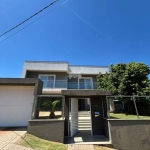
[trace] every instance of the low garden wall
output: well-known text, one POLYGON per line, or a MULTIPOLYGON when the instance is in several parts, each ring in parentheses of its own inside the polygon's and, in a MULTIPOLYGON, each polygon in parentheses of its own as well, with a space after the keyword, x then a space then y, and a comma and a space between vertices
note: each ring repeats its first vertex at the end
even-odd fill
POLYGON ((104 134, 110 141, 110 136, 109 133, 110 135, 109 130, 109 124, 107 123, 109 123, 107 119, 105 118, 103 118, 103 124, 104 128, 103 126, 104 134))
POLYGON ((150 148, 150 120, 130 120, 112 119, 107 119, 109 123, 110 129, 111 138, 112 142, 114 148, 120 150, 149 150, 150 148))
POLYGON ((57 142, 64 143, 64 119, 32 119, 34 120, 29 120, 28 126, 27 133, 31 134, 43 139, 52 141, 57 142))

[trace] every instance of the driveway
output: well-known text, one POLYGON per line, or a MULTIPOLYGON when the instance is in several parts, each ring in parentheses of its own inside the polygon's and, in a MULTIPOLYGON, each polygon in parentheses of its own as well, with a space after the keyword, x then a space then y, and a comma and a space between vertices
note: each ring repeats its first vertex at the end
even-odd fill
POLYGON ((22 139, 20 138, 23 138, 26 132, 26 128, 7 128, 5 129, 0 129, 0 150, 33 150, 33 148, 28 148, 15 144, 20 140, 22 139))

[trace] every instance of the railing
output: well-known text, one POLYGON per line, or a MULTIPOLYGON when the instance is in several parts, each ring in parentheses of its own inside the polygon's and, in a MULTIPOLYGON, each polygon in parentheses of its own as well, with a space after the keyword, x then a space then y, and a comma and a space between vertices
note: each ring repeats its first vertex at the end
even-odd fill
POLYGON ((43 80, 43 88, 67 88, 67 81, 65 80, 54 80, 56 81, 50 80, 43 80))
POLYGON ((68 89, 97 89, 97 87, 98 87, 96 83, 93 83, 93 86, 91 83, 79 82, 79 84, 78 86, 78 82, 68 82, 68 89))
POLYGON ((68 82, 68 89, 78 89, 78 82, 68 82))
POLYGON ((54 80, 56 81, 50 80, 43 80, 43 88, 61 88, 76 89, 97 89, 97 84, 95 83, 93 83, 93 86, 91 83, 79 82, 79 84, 78 86, 78 82, 67 82, 67 80, 54 80))
POLYGON ((98 89, 98 87, 97 82, 94 82, 93 85, 93 89, 98 89))

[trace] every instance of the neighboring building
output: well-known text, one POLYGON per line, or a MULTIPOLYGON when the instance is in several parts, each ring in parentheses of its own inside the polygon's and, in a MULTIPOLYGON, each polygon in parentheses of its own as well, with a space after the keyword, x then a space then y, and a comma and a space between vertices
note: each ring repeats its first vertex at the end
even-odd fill
MULTIPOLYGON (((107 66, 79 66, 71 65, 70 66, 68 62, 56 62, 38 61, 25 61, 22 74, 22 78, 38 78, 42 80, 44 84, 43 85, 43 92, 42 90, 43 95, 61 95, 61 91, 64 90, 91 90, 97 89, 97 83, 96 85, 97 80, 97 76, 100 71, 103 75, 104 74, 109 71, 107 66)), ((86 98, 87 99, 78 99, 78 103, 79 110, 90 110, 90 100, 86 98)))

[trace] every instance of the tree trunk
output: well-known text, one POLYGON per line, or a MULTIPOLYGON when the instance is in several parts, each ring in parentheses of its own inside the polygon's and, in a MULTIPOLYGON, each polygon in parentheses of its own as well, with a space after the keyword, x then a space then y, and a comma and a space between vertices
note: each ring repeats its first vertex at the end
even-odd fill
POLYGON ((109 98, 109 106, 110 112, 114 112, 115 111, 115 107, 113 99, 109 98))
POLYGON ((54 111, 50 111, 50 118, 53 119, 55 118, 55 114, 54 111))

